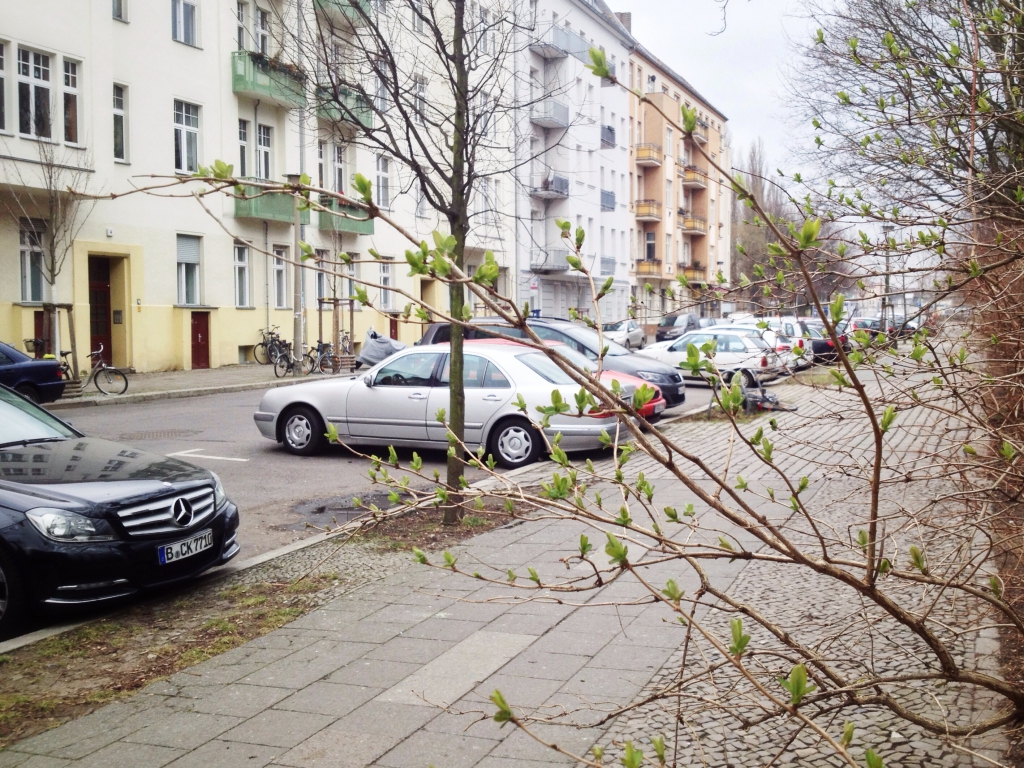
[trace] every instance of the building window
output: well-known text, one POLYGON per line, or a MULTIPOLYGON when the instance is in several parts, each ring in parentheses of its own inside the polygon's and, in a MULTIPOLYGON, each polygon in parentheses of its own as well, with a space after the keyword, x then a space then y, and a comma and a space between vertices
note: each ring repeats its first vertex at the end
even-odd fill
POLYGON ((113 84, 113 132, 114 158, 123 161, 127 161, 126 118, 126 106, 127 90, 124 86, 113 84))
MULTIPOLYGON (((354 299, 356 295, 356 291, 358 276, 358 254, 349 254, 352 260, 346 265, 347 285, 347 295, 350 299, 354 299)), ((360 304, 356 303, 355 309, 361 308, 360 304)))
MULTIPOLYGON (((381 74, 376 74, 374 82, 374 94, 375 106, 378 111, 383 112, 387 111, 390 107, 390 101, 385 78, 381 74)), ((378 62, 377 66, 381 67, 385 66, 383 62, 378 62)))
POLYGON ((238 51, 247 49, 246 42, 246 3, 242 2, 236 2, 236 15, 237 23, 236 38, 238 51))
POLYGON ((247 177, 248 134, 248 121, 244 120, 238 120, 238 127, 239 155, 239 177, 247 177))
POLYGON ((0 42, 0 131, 6 130, 6 49, 4 44, 0 42))
POLYGON ((388 290, 391 286, 391 272, 392 266, 389 260, 381 260, 380 265, 380 295, 379 308, 383 310, 391 310, 392 292, 388 290))
POLYGON ((414 78, 414 121, 421 125, 425 125, 425 117, 427 102, 427 82, 425 78, 418 76, 414 78))
POLYGON ((127 0, 112 0, 112 18, 121 21, 127 21, 127 0))
POLYGON ((255 13, 255 29, 256 47, 259 52, 264 55, 269 55, 270 39, 270 13, 260 8, 256 8, 255 13))
POLYGON ((197 236, 178 234, 177 239, 178 302, 179 305, 191 306, 200 305, 199 275, 201 238, 197 236))
POLYGON ((197 46, 197 7, 195 3, 188 0, 172 0, 172 39, 193 46, 197 46))
MULTIPOLYGON (((331 276, 327 272, 321 271, 316 271, 315 276, 316 299, 323 299, 330 298, 332 293, 330 289, 332 283, 331 276)), ((333 262, 329 262, 329 252, 324 249, 316 249, 317 267, 322 270, 327 269, 333 270, 333 262)))
POLYGON ((260 179, 267 180, 271 179, 271 161, 272 129, 270 126, 262 125, 258 125, 256 165, 256 177, 260 179))
POLYGON ((378 207, 384 210, 388 210, 390 206, 389 171, 389 159, 383 155, 378 155, 376 161, 376 203, 378 207))
POLYGON ((423 17, 425 10, 423 0, 410 0, 412 19, 412 28, 415 33, 423 33, 425 30, 425 23, 423 17))
POLYGON ((655 240, 656 232, 645 232, 645 256, 646 260, 656 260, 656 242, 655 240))
POLYGON ((51 138, 50 56, 18 48, 18 58, 19 130, 21 134, 43 138, 51 138))
POLYGON ((317 150, 318 148, 318 185, 320 188, 324 188, 324 180, 325 176, 324 171, 324 157, 325 145, 323 141, 318 141, 317 150))
POLYGON ((64 71, 64 92, 63 97, 64 119, 64 141, 73 144, 78 144, 78 63, 65 59, 63 63, 64 71))
POLYGON ((235 307, 251 307, 249 293, 249 250, 247 246, 240 244, 234 244, 234 275, 235 307))
POLYGON ((428 211, 427 198, 421 186, 417 184, 416 189, 416 203, 415 214, 417 217, 424 218, 428 216, 428 211))
POLYGON ((287 256, 287 250, 280 248, 275 248, 274 251, 275 256, 273 266, 274 303, 276 309, 284 309, 288 307, 287 296, 287 282, 286 263, 284 260, 287 256))
POLYGON ((23 221, 20 232, 21 274, 22 282, 22 301, 29 302, 43 302, 43 289, 44 281, 42 240, 44 232, 43 224, 36 225, 32 222, 23 221))
POLYGON ((198 169, 199 110, 199 106, 176 100, 174 104, 175 170, 180 173, 195 173, 198 169))
POLYGON ((335 190, 340 193, 344 193, 346 177, 345 168, 345 147, 338 144, 335 148, 335 190))

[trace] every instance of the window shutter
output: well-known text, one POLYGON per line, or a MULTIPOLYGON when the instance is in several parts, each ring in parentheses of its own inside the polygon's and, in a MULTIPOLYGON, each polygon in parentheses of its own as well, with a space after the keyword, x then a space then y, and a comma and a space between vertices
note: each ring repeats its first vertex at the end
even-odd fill
POLYGON ((180 263, 187 263, 200 264, 200 244, 201 238, 197 236, 179 234, 177 237, 177 261, 180 263))

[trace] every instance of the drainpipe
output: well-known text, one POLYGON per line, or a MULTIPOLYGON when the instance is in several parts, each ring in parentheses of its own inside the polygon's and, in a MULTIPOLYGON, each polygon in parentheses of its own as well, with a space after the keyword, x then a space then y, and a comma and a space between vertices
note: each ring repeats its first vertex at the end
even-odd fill
MULTIPOLYGON (((302 348, 295 351, 299 356, 305 348, 307 342, 306 323, 306 308, 304 280, 304 271, 300 266, 297 270, 297 276, 299 280, 299 289, 298 294, 301 305, 301 318, 302 348)), ((303 46, 303 5, 302 0, 296 0, 296 39, 297 43, 296 58, 296 64, 300 62, 303 46)), ((300 175, 305 174, 305 116, 300 108, 298 112, 299 153, 299 167, 300 175)), ((297 221, 298 231, 298 240, 306 241, 305 225, 297 221)), ((294 256, 298 261, 299 253, 297 245, 294 256)))
POLYGON ((270 324, 270 285, 271 263, 269 253, 269 227, 268 223, 265 219, 263 222, 264 234, 265 274, 265 302, 266 326, 269 330, 270 324))

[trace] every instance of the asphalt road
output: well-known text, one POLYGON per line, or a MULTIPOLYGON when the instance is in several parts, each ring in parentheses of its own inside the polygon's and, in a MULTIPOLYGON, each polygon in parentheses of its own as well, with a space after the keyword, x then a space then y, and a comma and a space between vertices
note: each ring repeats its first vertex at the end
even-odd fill
MULTIPOLYGON (((239 540, 243 559, 284 546, 355 514, 351 501, 354 496, 386 505, 386 493, 380 485, 374 485, 368 476, 369 462, 342 447, 332 447, 323 455, 299 458, 287 454, 279 444, 261 437, 251 418, 262 396, 262 390, 188 398, 62 410, 57 414, 88 435, 115 440, 159 454, 176 456, 216 472, 222 479, 228 496, 239 506, 241 517, 239 540)), ((666 418, 710 401, 710 391, 707 387, 689 386, 686 404, 666 412, 666 418)), ((444 451, 420 451, 424 461, 423 472, 429 476, 435 468, 444 473, 445 455, 444 451)), ((411 451, 398 451, 403 463, 411 458, 411 451)), ((474 470, 469 470, 467 479, 474 480, 474 470)))

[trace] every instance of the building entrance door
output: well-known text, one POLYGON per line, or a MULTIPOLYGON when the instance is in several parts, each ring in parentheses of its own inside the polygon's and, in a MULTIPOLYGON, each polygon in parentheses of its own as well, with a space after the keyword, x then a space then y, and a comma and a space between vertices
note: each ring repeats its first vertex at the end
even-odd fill
POLYGON ((191 335, 192 369, 209 369, 209 312, 191 312, 191 335))
POLYGON ((110 365, 112 360, 111 313, 110 263, 108 258, 89 256, 88 263, 90 317, 90 352, 98 350, 102 344, 102 360, 110 365))

